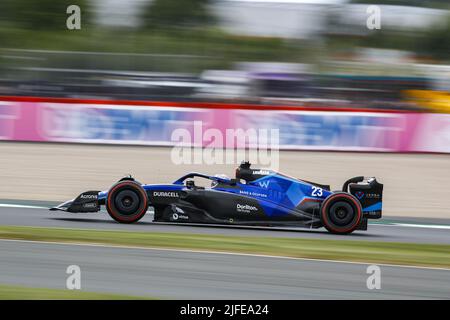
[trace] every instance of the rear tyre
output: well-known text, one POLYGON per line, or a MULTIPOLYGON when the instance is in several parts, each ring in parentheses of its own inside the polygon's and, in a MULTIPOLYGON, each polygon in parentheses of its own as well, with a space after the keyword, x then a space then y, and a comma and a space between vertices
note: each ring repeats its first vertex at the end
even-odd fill
POLYGON ((362 218, 362 208, 360 203, 353 195, 343 192, 339 192, 331 195, 325 199, 321 206, 320 212, 321 214, 321 219, 325 227, 329 232, 337 234, 348 234, 354 231, 360 223, 362 218))
POLYGON ((133 181, 127 180, 123 181, 120 181, 111 187, 108 193, 106 204, 107 211, 112 218, 118 222, 123 223, 134 223, 141 219, 145 214, 148 208, 148 197, 145 191, 141 186, 141 185, 133 181))

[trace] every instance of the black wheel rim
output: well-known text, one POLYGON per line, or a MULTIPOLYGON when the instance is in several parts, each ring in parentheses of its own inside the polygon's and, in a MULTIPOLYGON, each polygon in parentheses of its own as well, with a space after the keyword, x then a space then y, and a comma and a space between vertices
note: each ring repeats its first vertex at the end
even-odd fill
POLYGON ((355 211, 351 204, 347 202, 342 201, 338 201, 331 205, 331 206, 329 210, 329 218, 334 225, 342 227, 349 225, 354 219, 355 217, 355 211))
POLYGON ((136 191, 130 189, 126 189, 118 192, 114 199, 115 206, 119 214, 126 215, 131 215, 135 213, 139 208, 141 204, 140 198, 136 191))

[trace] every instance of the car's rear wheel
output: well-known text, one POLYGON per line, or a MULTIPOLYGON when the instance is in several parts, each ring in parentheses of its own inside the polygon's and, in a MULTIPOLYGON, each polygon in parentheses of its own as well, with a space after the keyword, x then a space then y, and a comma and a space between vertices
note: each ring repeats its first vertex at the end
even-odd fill
POLYGON ((321 214, 321 219, 325 227, 329 232, 337 234, 348 234, 352 232, 357 228, 361 221, 362 215, 362 210, 361 205, 357 199, 353 195, 343 192, 339 192, 331 195, 325 199, 321 206, 320 212, 321 214))
POLYGON ((121 181, 112 186, 108 193, 106 204, 106 207, 109 214, 113 219, 121 223, 132 223, 141 219, 145 214, 148 207, 148 198, 144 189, 137 182, 125 180, 126 181, 121 181))

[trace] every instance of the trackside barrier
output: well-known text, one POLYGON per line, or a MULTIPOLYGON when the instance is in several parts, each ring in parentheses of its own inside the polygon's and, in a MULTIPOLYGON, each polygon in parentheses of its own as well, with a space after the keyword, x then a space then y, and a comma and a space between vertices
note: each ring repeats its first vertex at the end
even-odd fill
POLYGON ((280 150, 322 150, 388 152, 429 152, 450 153, 450 114, 387 112, 377 112, 357 110, 337 111, 323 111, 299 109, 287 107, 257 109, 236 106, 230 107, 194 104, 148 103, 144 105, 137 103, 120 104, 113 102, 96 103, 79 101, 72 102, 34 101, 37 99, 4 99, 0 98, 0 140, 50 142, 124 144, 164 146, 178 145, 180 141, 173 132, 179 128, 190 134, 193 141, 203 146, 222 146, 205 138, 205 132, 211 129, 225 137, 228 129, 241 130, 279 129, 280 150))

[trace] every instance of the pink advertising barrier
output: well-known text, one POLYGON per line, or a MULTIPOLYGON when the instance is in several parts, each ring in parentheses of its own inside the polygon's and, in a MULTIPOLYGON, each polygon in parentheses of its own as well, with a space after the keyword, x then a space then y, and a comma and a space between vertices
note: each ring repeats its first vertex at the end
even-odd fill
MULTIPOLYGON (((227 146, 226 139, 231 129, 238 138, 253 130, 259 136, 266 134, 269 140, 275 137, 281 149, 389 152, 429 152, 450 153, 450 115, 442 114, 394 113, 356 111, 324 111, 281 109, 259 110, 248 110, 229 108, 214 108, 196 107, 195 103, 190 106, 145 105, 121 104, 70 103, 11 101, 0 100, 0 140, 11 141, 59 142, 153 145, 176 145, 182 144, 216 147, 227 146)), ((248 140, 246 144, 256 145, 248 140)))

